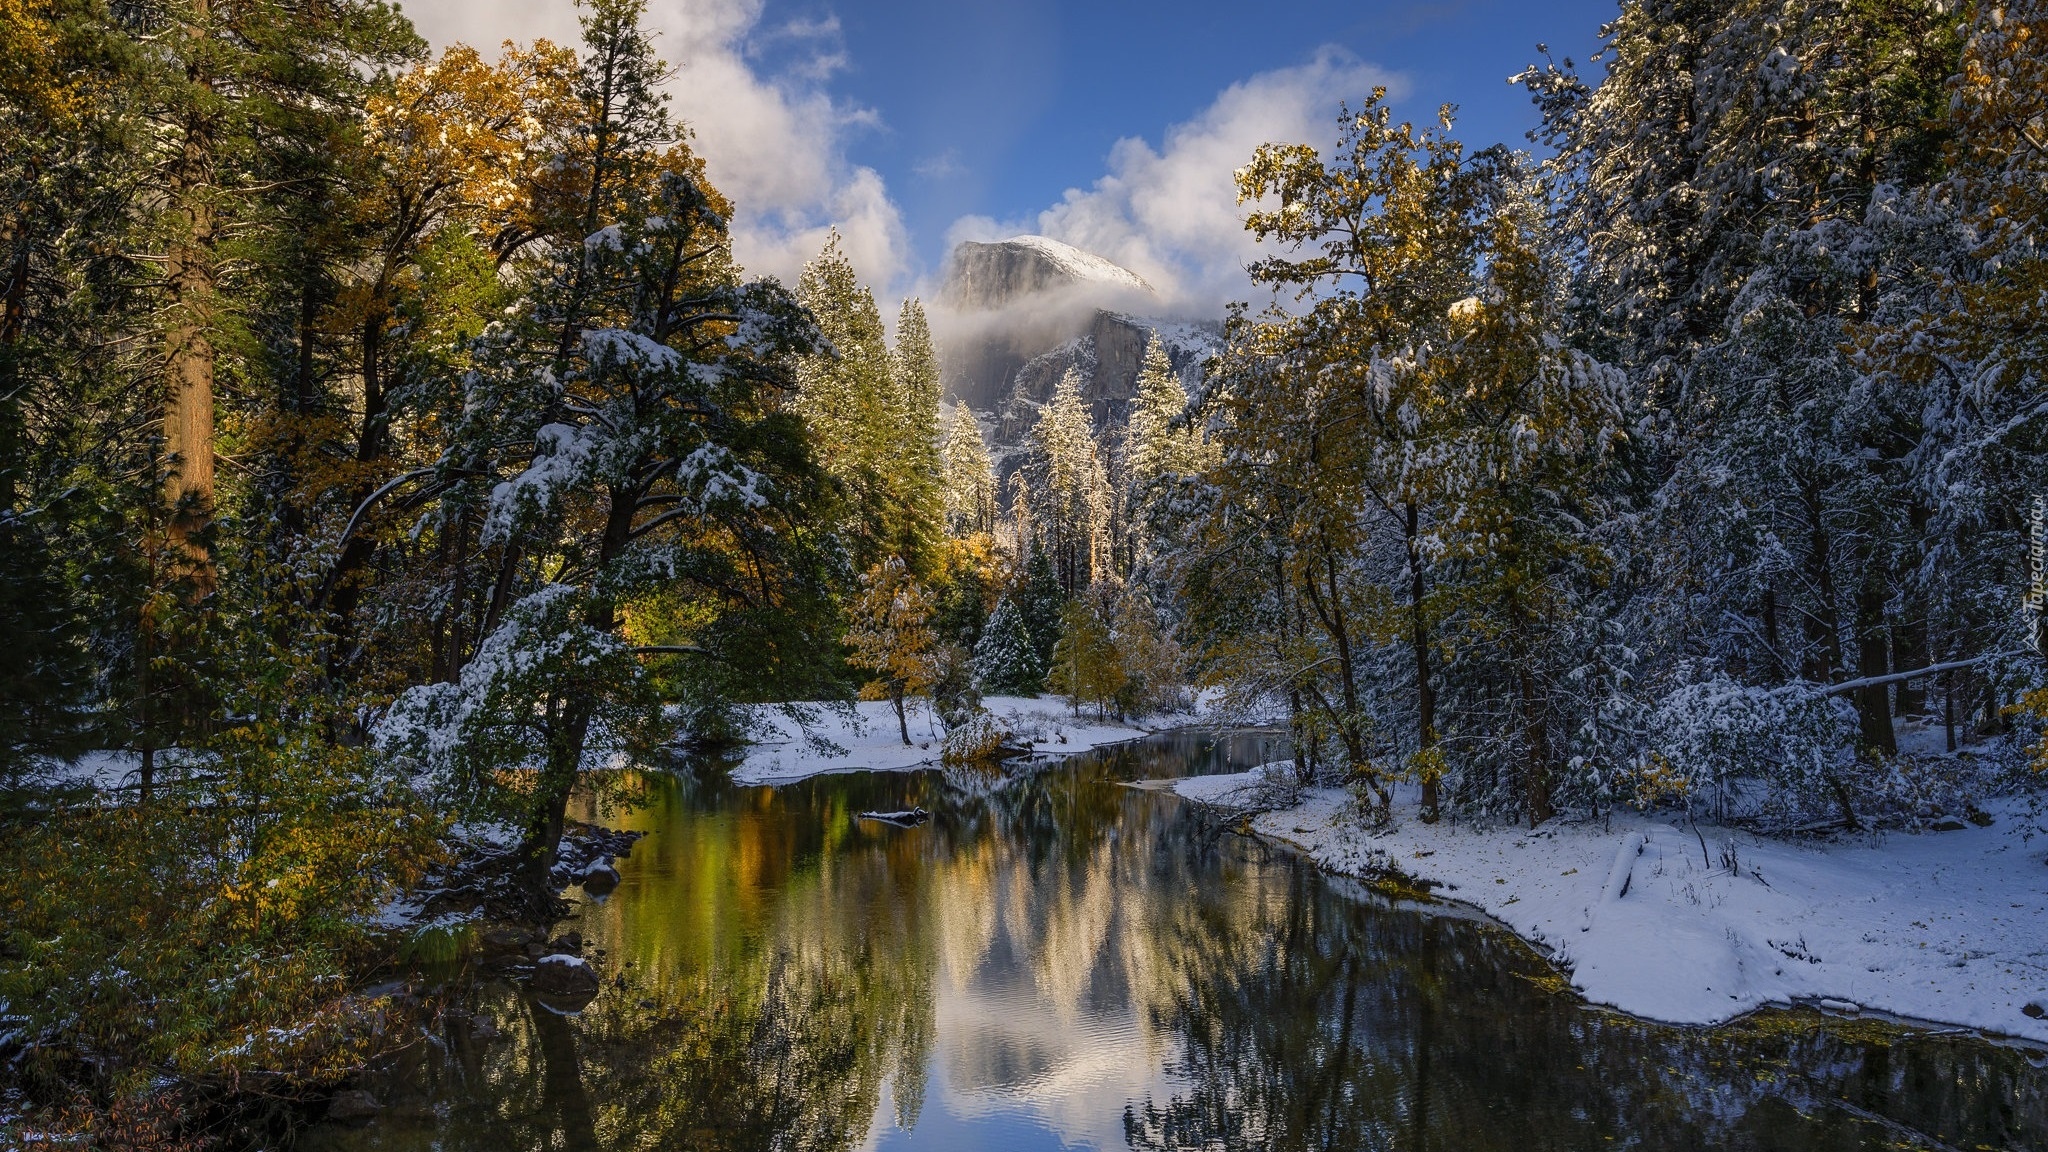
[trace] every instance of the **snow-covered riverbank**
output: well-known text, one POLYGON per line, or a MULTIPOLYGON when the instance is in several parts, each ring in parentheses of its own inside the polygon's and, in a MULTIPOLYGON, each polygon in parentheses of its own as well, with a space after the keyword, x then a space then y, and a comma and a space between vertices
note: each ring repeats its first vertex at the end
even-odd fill
MULTIPOLYGON (((759 714, 760 731, 732 778, 742 784, 786 783, 827 772, 853 770, 904 770, 936 764, 941 756, 942 731, 921 700, 909 702, 910 745, 903 744, 895 712, 888 702, 859 702, 851 713, 818 705, 799 706, 807 711, 803 724, 783 709, 763 708, 759 714), (838 750, 820 745, 817 738, 831 742, 838 750)), ((1145 723, 1119 723, 1075 715, 1065 702, 1053 697, 988 697, 982 705, 1024 743, 1041 753, 1064 754, 1140 738, 1152 731, 1193 722, 1194 717, 1180 714, 1151 718, 1145 723)))
MULTIPOLYGON (((1397 798, 1397 822, 1386 832, 1359 828, 1342 790, 1309 790, 1295 806, 1252 817, 1254 832, 1298 847, 1330 870, 1364 876, 1391 868, 1434 885, 1438 894, 1477 906, 1552 955, 1587 999, 1639 1016, 1676 1023, 1716 1023, 1771 1003, 1822 1002, 1822 1008, 1870 1010, 2048 1042, 2048 830, 2023 801, 1988 804, 1991 825, 1940 832, 1840 835, 1825 839, 1767 840, 1742 831, 1619 813, 1606 823, 1481 830, 1419 821, 1412 794, 1397 798)), ((1201 803, 1240 807, 1258 778, 1245 774, 1177 781, 1175 792, 1201 803)))

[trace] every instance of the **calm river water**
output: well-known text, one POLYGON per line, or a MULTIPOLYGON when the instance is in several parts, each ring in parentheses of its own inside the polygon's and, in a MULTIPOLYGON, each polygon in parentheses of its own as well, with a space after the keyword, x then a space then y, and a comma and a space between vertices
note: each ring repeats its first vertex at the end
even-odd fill
POLYGON ((1554 970, 1506 931, 1449 905, 1414 907, 1318 872, 1290 853, 1236 835, 1170 794, 1121 786, 1127 781, 1246 768, 1277 750, 1261 737, 1177 734, 1079 756, 1024 776, 851 773, 769 790, 649 776, 647 806, 606 821, 644 831, 610 897, 583 902, 575 928, 605 956, 606 988, 580 1015, 559 1015, 496 982, 474 992, 494 1037, 457 1018, 364 1081, 387 1107, 367 1126, 315 1128, 301 1145, 329 1150, 692 1149, 1438 1149, 1462 1152, 1609 1149, 2048 1149, 2048 1058, 2009 1047, 1798 1013, 1771 1013, 1712 1030, 1658 1026, 1588 1007, 1560 988, 1554 970), (911 829, 858 819, 857 812, 919 806, 934 819, 911 829))

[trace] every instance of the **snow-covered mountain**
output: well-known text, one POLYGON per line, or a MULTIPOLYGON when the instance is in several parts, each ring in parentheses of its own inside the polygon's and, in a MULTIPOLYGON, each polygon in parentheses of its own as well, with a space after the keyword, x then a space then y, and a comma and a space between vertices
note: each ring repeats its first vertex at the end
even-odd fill
POLYGON ((1148 338, 1158 333, 1175 368, 1190 385, 1221 341, 1220 323, 1156 319, 1161 303, 1142 277, 1102 257, 1042 236, 1020 236, 994 243, 964 242, 953 250, 934 319, 941 346, 946 397, 969 405, 991 431, 1001 479, 1007 480, 1038 411, 1069 367, 1079 370, 1099 431, 1122 425, 1127 419, 1148 338))
POLYGON ((1064 293, 1085 288, 1101 289, 1112 295, 1152 296, 1152 288, 1135 273, 1101 257, 1044 236, 1022 235, 994 243, 962 242, 950 255, 946 290, 947 300, 964 309, 1002 309, 1025 297, 1049 292, 1064 293))

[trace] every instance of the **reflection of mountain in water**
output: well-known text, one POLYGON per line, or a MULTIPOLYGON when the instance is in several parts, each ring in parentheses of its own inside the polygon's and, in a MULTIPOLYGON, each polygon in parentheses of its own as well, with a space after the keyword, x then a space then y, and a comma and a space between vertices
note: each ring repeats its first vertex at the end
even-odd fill
MULTIPOLYGON (((419 1111, 313 1137, 311 1147, 473 1150, 537 1147, 745 1149, 1115 1147, 1237 1149, 1851 1148, 1877 1146, 2048 1148, 2048 1076, 2017 1052, 1965 1040, 1775 1013, 1710 1031, 1661 1027, 1590 1010, 1555 992, 1555 974, 1516 939, 1476 918, 1401 908, 1200 820, 1169 795, 1119 788, 1112 780, 1167 774, 1192 761, 1224 766, 1197 737, 1102 751, 1003 788, 954 791, 938 774, 830 776, 773 792, 650 780, 651 806, 623 821, 646 830, 613 897, 584 911, 582 931, 626 976, 578 1019, 557 1018, 501 989, 483 996, 508 1038, 482 1045, 458 1022, 374 1084, 383 1100, 419 1111), (935 813, 926 826, 900 830, 853 819, 858 811, 916 806, 935 813)), ((1266 750, 1244 746, 1234 763, 1262 760, 1266 750)))

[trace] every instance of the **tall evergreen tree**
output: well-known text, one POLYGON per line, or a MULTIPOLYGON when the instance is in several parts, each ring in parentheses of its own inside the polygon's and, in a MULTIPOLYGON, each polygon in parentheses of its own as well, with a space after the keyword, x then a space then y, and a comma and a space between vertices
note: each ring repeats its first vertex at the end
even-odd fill
POLYGON ((973 413, 964 403, 954 404, 943 446, 944 503, 949 531, 956 536, 994 532, 997 512, 993 463, 973 413))
POLYGON ((849 519, 846 526, 856 565, 866 569, 889 554, 902 557, 915 572, 928 574, 936 562, 943 515, 937 448, 937 366, 921 306, 907 302, 904 313, 906 343, 892 352, 871 290, 861 283, 835 232, 820 255, 804 268, 797 296, 817 320, 830 350, 805 360, 795 405, 812 429, 821 462, 847 491, 849 519))
POLYGON ((1028 517, 1033 548, 1046 551, 1063 591, 1071 598, 1095 579, 1108 512, 1108 487, 1102 455, 1095 436, 1090 409, 1080 395, 1080 374, 1070 368, 1056 385, 1053 398, 1042 409, 1032 430, 1030 457, 1020 474, 1020 499, 1028 517))

